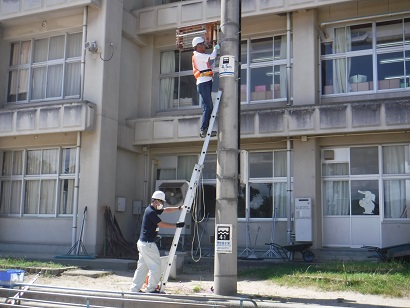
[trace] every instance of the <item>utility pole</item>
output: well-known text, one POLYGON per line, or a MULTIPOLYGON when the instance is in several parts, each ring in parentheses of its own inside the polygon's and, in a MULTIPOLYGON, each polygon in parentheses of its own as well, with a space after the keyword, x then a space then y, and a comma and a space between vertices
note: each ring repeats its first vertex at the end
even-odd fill
POLYGON ((221 0, 221 19, 220 62, 234 58, 234 74, 223 77, 220 72, 219 86, 223 91, 218 117, 218 140, 216 188, 216 207, 215 220, 216 228, 215 232, 216 239, 214 265, 214 281, 215 293, 219 295, 237 295, 237 223, 238 191, 238 180, 239 134, 238 75, 240 56, 240 0, 221 0), (223 236, 220 230, 228 233, 228 240, 231 244, 231 251, 224 251, 222 247, 217 247, 224 241, 218 241, 223 236))

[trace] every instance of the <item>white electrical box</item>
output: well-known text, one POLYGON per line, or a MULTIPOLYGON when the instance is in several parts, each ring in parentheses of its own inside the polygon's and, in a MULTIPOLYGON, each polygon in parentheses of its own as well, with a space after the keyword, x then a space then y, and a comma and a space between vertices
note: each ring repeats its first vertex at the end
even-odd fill
POLYGON ((122 197, 117 197, 116 204, 116 211, 121 212, 125 211, 126 205, 126 198, 122 197))
POLYGON ((142 201, 140 200, 134 200, 132 206, 132 214, 137 215, 141 215, 142 213, 142 201))
POLYGON ((219 62, 219 77, 234 77, 235 69, 235 57, 230 55, 225 55, 227 56, 221 56, 219 62))
POLYGON ((295 241, 305 241, 309 242, 312 241, 312 211, 311 198, 295 198, 295 241))

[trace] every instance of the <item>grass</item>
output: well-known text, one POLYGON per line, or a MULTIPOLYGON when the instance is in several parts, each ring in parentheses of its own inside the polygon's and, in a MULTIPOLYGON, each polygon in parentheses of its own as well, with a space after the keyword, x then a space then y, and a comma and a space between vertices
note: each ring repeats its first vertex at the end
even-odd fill
POLYGON ((4 258, 0 258, 0 269, 21 269, 35 267, 49 268, 53 269, 65 267, 67 266, 52 262, 30 261, 24 259, 4 258))
POLYGON ((276 284, 283 286, 307 288, 306 286, 325 291, 350 291, 365 294, 381 295, 392 297, 402 297, 410 295, 410 263, 390 262, 383 263, 379 262, 358 261, 344 262, 339 261, 314 264, 294 263, 287 263, 275 264, 269 267, 245 270, 240 272, 238 276, 244 276, 262 280, 270 280, 276 284))

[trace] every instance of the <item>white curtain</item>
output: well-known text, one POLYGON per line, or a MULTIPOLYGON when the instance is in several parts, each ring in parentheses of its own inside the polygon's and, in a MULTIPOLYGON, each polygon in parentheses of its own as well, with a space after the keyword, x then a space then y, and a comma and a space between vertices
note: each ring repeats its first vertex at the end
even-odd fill
POLYGON ((39 189, 40 185, 40 181, 38 180, 30 180, 26 182, 25 201, 24 214, 38 214, 39 189))
POLYGON ((180 156, 179 155, 178 160, 177 179, 186 180, 190 180, 192 175, 193 169, 198 160, 198 158, 195 154, 190 156, 180 156))
POLYGON ((56 184, 56 180, 41 180, 41 190, 40 203, 40 207, 39 214, 54 214, 55 212, 55 208, 56 184))
POLYGON ((32 91, 31 98, 34 99, 40 99, 45 98, 46 78, 46 67, 41 67, 37 68, 34 68, 32 72, 33 77, 32 78, 32 91))
MULTIPOLYGON (((350 92, 350 85, 346 77, 350 75, 350 70, 351 62, 350 58, 345 56, 342 58, 334 60, 333 77, 334 93, 345 93, 350 92)), ((334 52, 337 53, 345 53, 351 50, 351 40, 350 27, 343 28, 345 27, 335 29, 334 52)))
MULTIPOLYGON (((407 218, 408 214, 407 208, 406 185, 409 181, 402 179, 397 180, 384 180, 384 218, 407 218)), ((383 147, 383 174, 404 174, 406 165, 406 152, 408 152, 408 147, 404 146, 389 146, 387 147, 383 147)))
POLYGON ((275 213, 276 218, 286 218, 287 216, 287 183, 274 183, 274 210, 276 210, 276 215, 275 213))
MULTIPOLYGON (((286 98, 287 96, 287 80, 291 78, 291 76, 287 76, 287 72, 286 65, 280 65, 280 98, 286 98)), ((287 36, 284 34, 281 38, 280 55, 280 59, 286 59, 287 55, 287 36)))
POLYGON ((323 215, 333 215, 344 216, 350 214, 350 206, 349 181, 326 181, 323 186, 324 194, 323 215))
POLYGON ((48 149, 43 151, 42 162, 42 174, 56 174, 57 172, 58 156, 59 150, 57 149, 48 149))
MULTIPOLYGON (((160 81, 159 107, 159 109, 167 109, 173 107, 174 99, 174 88, 175 84, 174 77, 170 77, 168 78, 161 78, 160 81)), ((170 73, 175 73, 175 55, 174 51, 168 51, 166 52, 162 52, 160 62, 161 60, 161 74, 170 73)))

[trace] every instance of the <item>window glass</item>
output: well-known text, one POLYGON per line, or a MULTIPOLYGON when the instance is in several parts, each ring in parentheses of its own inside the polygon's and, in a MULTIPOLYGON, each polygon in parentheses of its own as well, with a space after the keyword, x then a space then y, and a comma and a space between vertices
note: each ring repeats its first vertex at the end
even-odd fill
POLYGON ((259 63, 263 62, 272 61, 273 59, 273 39, 274 38, 270 37, 268 38, 264 38, 251 40, 250 47, 250 59, 252 63, 259 63))
POLYGON ((58 149, 48 149, 43 151, 42 156, 42 174, 56 174, 58 169, 57 167, 58 165, 58 149))
POLYGON ((275 151, 274 154, 274 177, 286 177, 287 173, 287 152, 285 151, 275 151))
POLYGON ((350 215, 350 200, 349 181, 323 181, 323 215, 327 216, 331 215, 342 216, 350 215))
POLYGON ((397 90, 409 87, 408 83, 410 67, 407 60, 406 42, 410 36, 409 31, 409 19, 399 19, 379 22, 373 24, 363 24, 337 28, 328 30, 331 34, 330 41, 326 41, 321 44, 321 72, 322 94, 326 95, 356 93, 354 92, 397 90), (373 40, 375 40, 377 49, 373 50, 373 40))
POLYGON ((379 174, 378 159, 378 147, 353 147, 350 151, 350 166, 352 175, 371 174, 379 174))
POLYGON ((285 182, 281 182, 279 183, 275 183, 273 184, 274 192, 273 190, 274 200, 273 198, 274 212, 275 218, 286 218, 287 216, 287 207, 288 209, 287 201, 288 203, 287 183, 285 182))
POLYGON ((51 37, 49 43, 49 53, 48 60, 53 60, 60 59, 64 58, 64 50, 65 46, 64 42, 65 40, 65 36, 57 36, 55 37, 51 37))
POLYGON ((54 217, 58 208, 61 214, 72 214, 75 174, 76 148, 70 148, 62 149, 54 148, 56 149, 31 150, 27 150, 26 155, 26 170, 23 170, 23 159, 24 151, 6 151, 3 153, 2 168, 3 171, 0 177, 0 214, 5 215, 33 214, 51 215, 54 217), (26 189, 22 192, 23 182, 26 189), (58 174, 57 170, 61 170, 61 175, 58 174), (59 200, 57 197, 57 192, 59 192, 59 200), (23 192, 23 202, 21 201, 23 192))
POLYGON ((395 146, 383 146, 383 174, 401 174, 410 173, 410 167, 409 162, 410 164, 409 153, 409 145, 399 145, 395 146))
POLYGON ((67 37, 67 46, 66 48, 67 58, 81 57, 82 47, 82 33, 75 33, 73 34, 68 34, 67 37))
POLYGON ((259 178, 272 177, 273 175, 273 152, 262 152, 258 153, 249 153, 249 160, 250 178, 259 178))
POLYGON ((241 44, 241 64, 247 64, 247 57, 248 53, 247 48, 248 44, 247 46, 247 41, 242 41, 241 44))
POLYGON ((27 151, 27 174, 30 175, 40 174, 42 157, 42 151, 40 150, 31 150, 27 151))
POLYGON ((49 40, 45 38, 43 39, 35 40, 34 43, 34 58, 33 56, 34 62, 33 60, 34 63, 43 62, 47 60, 48 56, 48 44, 49 40))
POLYGON ((326 163, 322 164, 322 175, 325 176, 331 176, 344 175, 348 175, 349 173, 349 164, 347 163, 326 163))
POLYGON ((386 180, 383 182, 384 186, 384 218, 410 218, 410 211, 408 210, 410 202, 410 179, 403 179, 401 180, 386 180))
MULTIPOLYGON (((372 49, 372 24, 364 24, 362 25, 357 25, 349 27, 346 28, 348 39, 349 37, 350 36, 350 40, 351 45, 352 46, 347 46, 348 50, 350 49, 353 51, 372 49), (350 31, 350 35, 349 34, 350 31)), ((349 39, 345 42, 349 45, 349 39)))
POLYGON ((376 40, 376 48, 379 49, 394 47, 403 45, 403 24, 402 20, 395 20, 391 21, 380 22, 376 23, 376 31, 377 35, 376 40))
POLYGON ((177 175, 177 179, 189 181, 191 178, 194 166, 198 161, 198 156, 196 155, 188 155, 184 156, 178 156, 177 175))
POLYGON ((250 186, 250 218, 273 218, 273 200, 272 183, 251 183, 250 186))
POLYGON ((204 179, 216 179, 216 171, 217 159, 217 155, 209 154, 207 154, 204 162, 204 166, 202 171, 202 175, 204 179))
POLYGON ((72 214, 73 212, 74 196, 74 185, 75 181, 72 179, 65 179, 61 181, 60 188, 60 195, 59 210, 59 214, 72 214))
POLYGON ((200 192, 197 198, 200 199, 198 204, 202 204, 200 212, 201 217, 215 218, 216 194, 216 184, 202 184, 201 187, 200 192), (205 213, 202 213, 202 209, 204 209, 205 213))
POLYGON ((237 212, 238 218, 246 218, 246 186, 241 186, 239 187, 238 196, 238 208, 237 212))
POLYGON ((79 97, 80 93, 81 63, 82 43, 82 33, 73 33, 52 37, 33 40, 33 52, 31 49, 31 41, 22 41, 11 44, 11 55, 9 73, 7 102, 28 102, 32 100, 43 100, 48 98, 61 99, 67 97, 79 97), (31 65, 31 54, 33 54, 33 62, 31 65))
POLYGON ((47 180, 43 179, 42 181, 41 179, 41 186, 40 203, 39 214, 54 214, 55 212, 55 208, 54 203, 55 205, 56 189, 56 180, 47 180))
POLYGON ((281 36, 275 36, 274 39, 274 58, 275 60, 286 59, 287 55, 287 36, 285 35, 281 36))
POLYGON ((351 203, 352 215, 379 215, 379 189, 377 180, 357 180, 351 181, 351 203))

